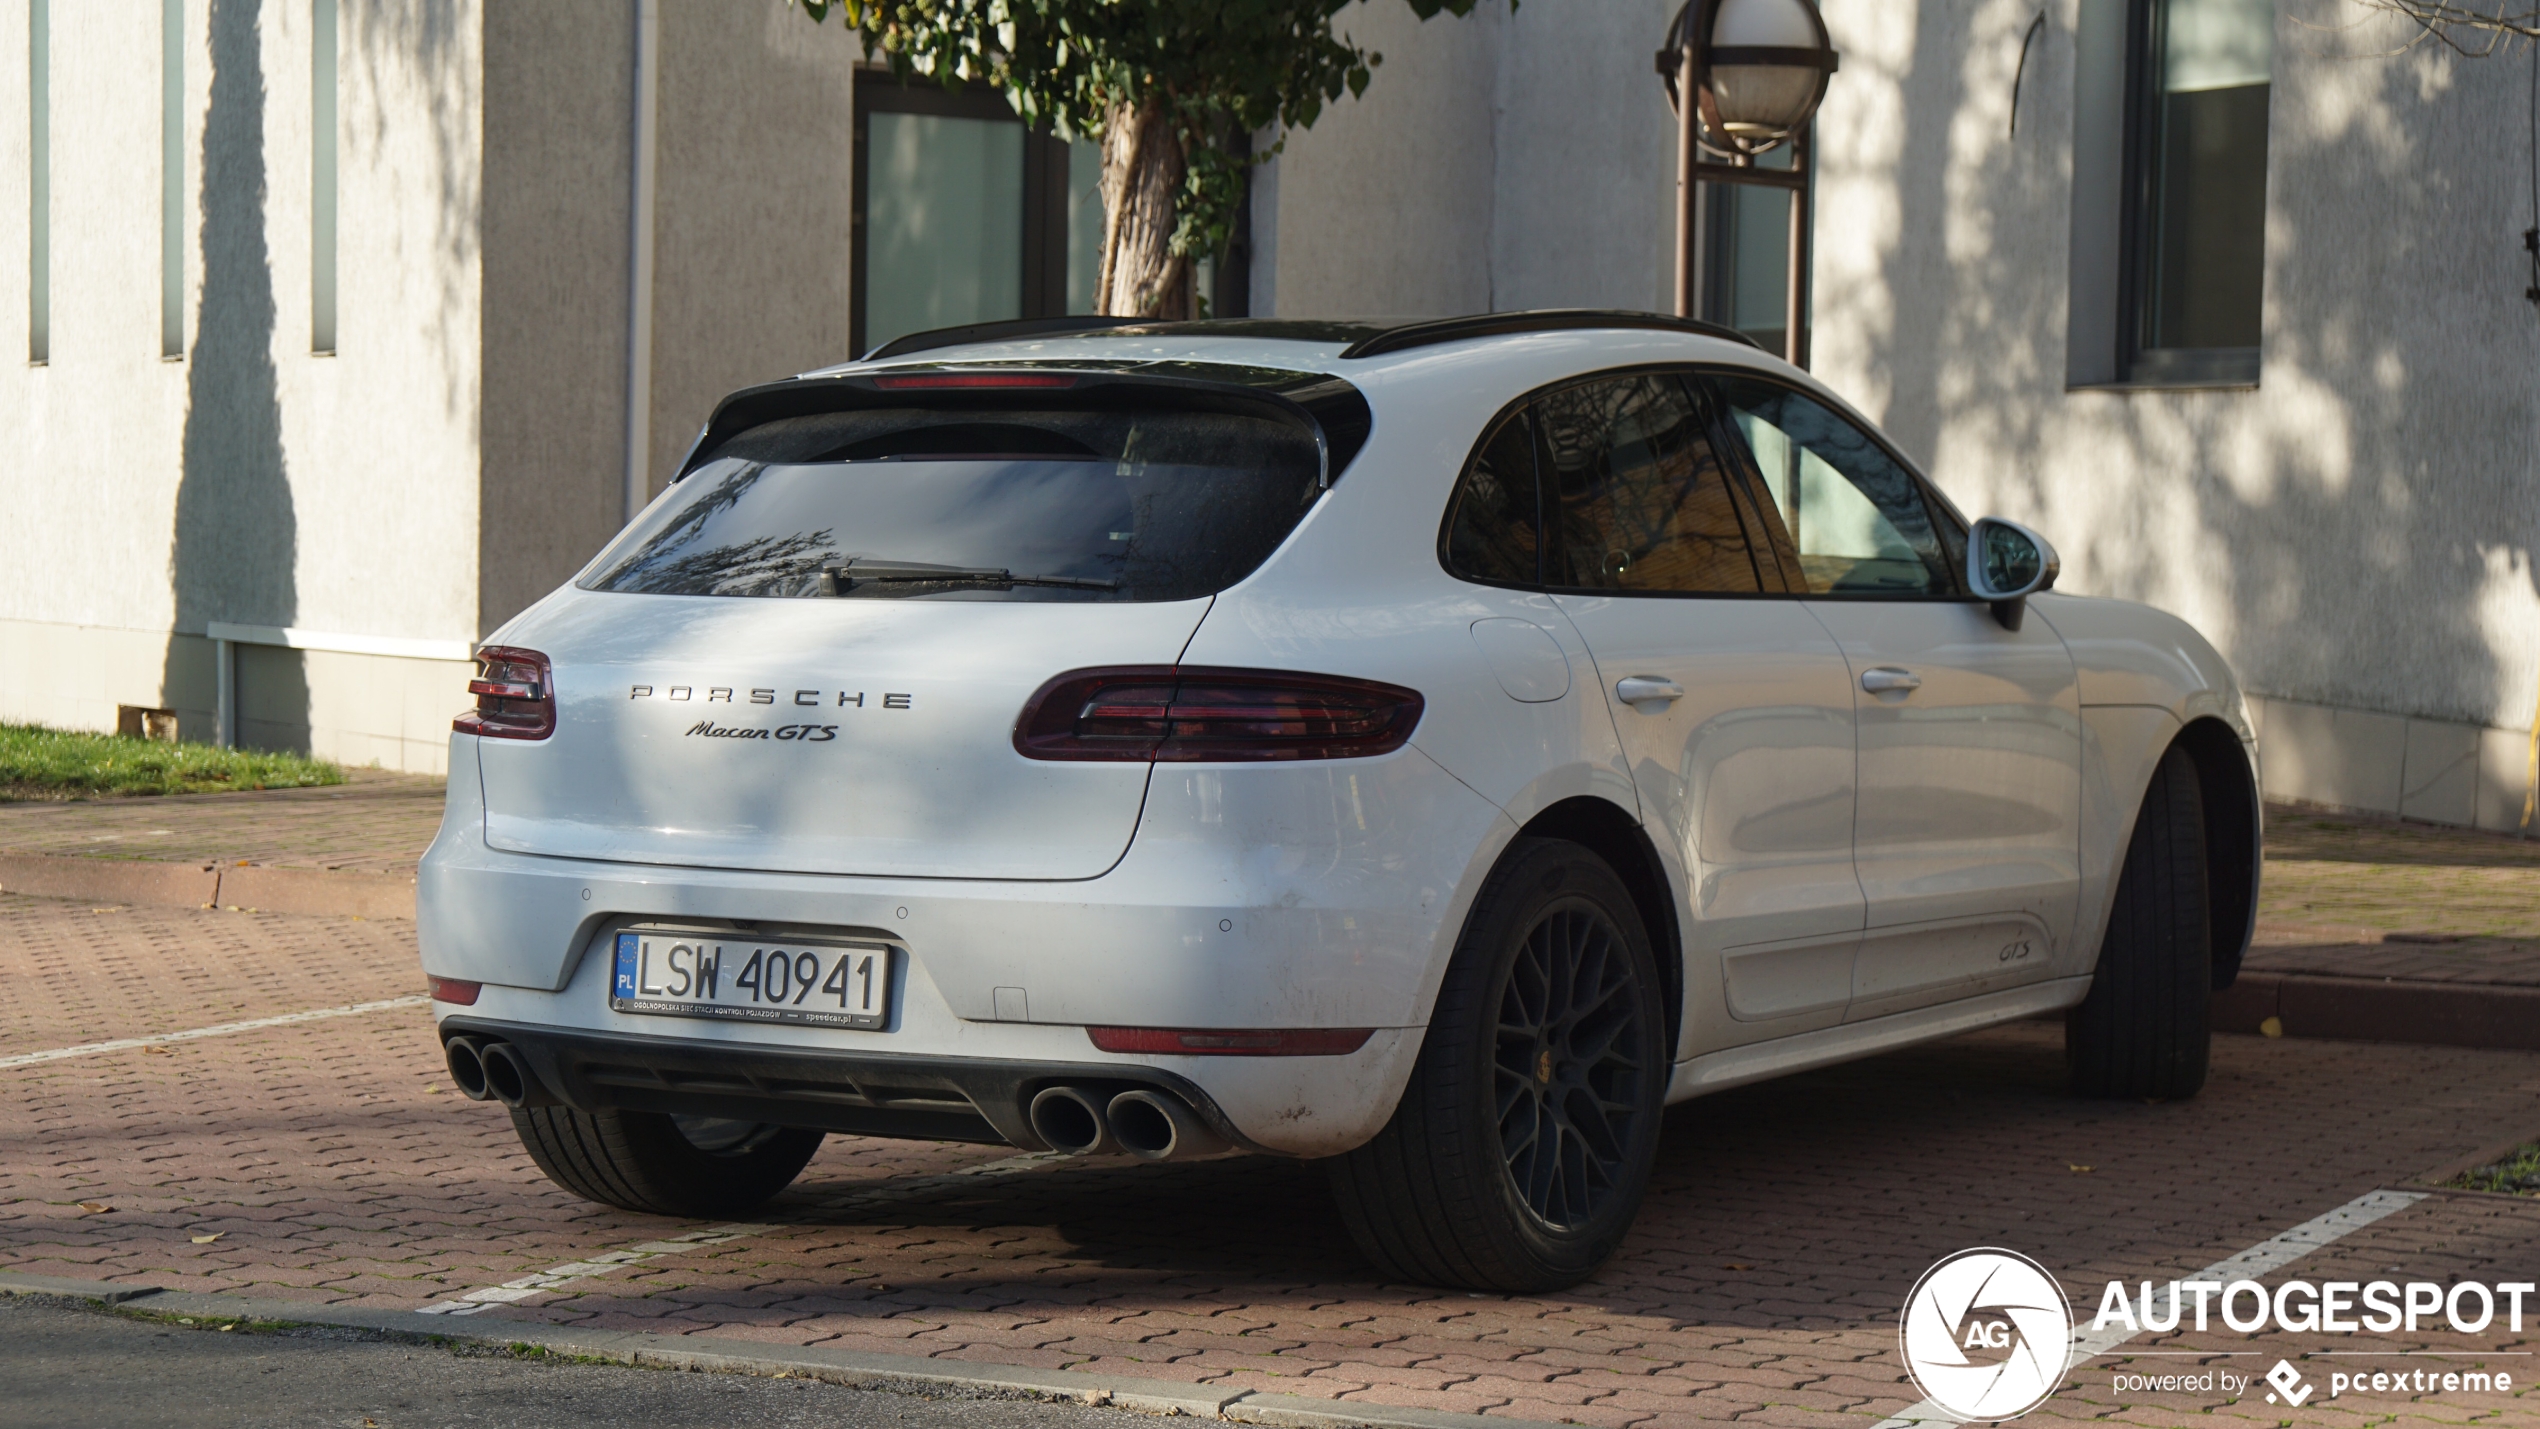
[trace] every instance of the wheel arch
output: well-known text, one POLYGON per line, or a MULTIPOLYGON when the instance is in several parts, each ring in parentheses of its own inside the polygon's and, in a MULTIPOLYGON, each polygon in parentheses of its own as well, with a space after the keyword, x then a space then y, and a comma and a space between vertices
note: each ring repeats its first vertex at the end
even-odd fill
POLYGON ((2203 804, 2214 990, 2223 990, 2233 984, 2254 932, 2262 864, 2262 815, 2259 792, 2248 752, 2236 734, 2221 719, 2209 716, 2189 721, 2172 743, 2188 754, 2195 766, 2203 804))
POLYGON ((1624 883, 1650 937, 1662 984, 1661 995, 1667 1018, 1667 1046, 1675 1047, 1681 1035, 1684 994, 1684 954, 1675 900, 1665 866, 1637 818, 1611 801, 1593 796, 1574 796, 1549 805, 1526 822, 1519 835, 1563 839, 1580 845, 1601 857, 1624 883))

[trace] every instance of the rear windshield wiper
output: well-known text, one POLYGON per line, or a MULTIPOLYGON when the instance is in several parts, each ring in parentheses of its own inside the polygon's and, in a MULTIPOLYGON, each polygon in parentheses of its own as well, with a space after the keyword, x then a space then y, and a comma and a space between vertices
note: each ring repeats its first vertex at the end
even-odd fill
POLYGON ((1004 568, 965 567, 852 560, 845 564, 823 568, 824 584, 839 594, 863 584, 949 584, 1007 588, 1025 586, 1115 590, 1121 585, 1120 580, 1043 575, 1016 575, 1004 568))

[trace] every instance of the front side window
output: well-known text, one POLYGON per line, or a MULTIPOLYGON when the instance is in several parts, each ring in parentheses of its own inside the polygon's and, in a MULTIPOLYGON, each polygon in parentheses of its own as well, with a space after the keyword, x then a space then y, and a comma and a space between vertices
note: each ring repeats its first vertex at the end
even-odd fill
POLYGON ((2140 381, 2255 381, 2262 311, 2267 150, 2274 0, 2137 0, 2135 31, 2136 119, 2131 137, 2133 286, 2131 378, 2140 381))
POLYGON ((1224 411, 1148 409, 966 411, 880 408, 781 419, 742 431, 717 447, 601 554, 578 584, 595 591, 665 595, 986 601, 1166 601, 1204 597, 1243 579, 1277 548, 1321 492, 1321 459, 1312 432, 1299 422, 1224 411))
POLYGON ((1942 537, 1916 479, 1864 431, 1801 392, 1756 378, 1726 375, 1713 379, 1774 507, 1809 594, 1916 596, 1954 595, 1957 589, 1942 537))
POLYGON ((1545 394, 1533 406, 1548 537, 1544 581, 1557 588, 1676 594, 1749 594, 1764 589, 1739 510, 1699 409, 1687 387, 1673 375, 1643 374, 1583 382, 1545 394))

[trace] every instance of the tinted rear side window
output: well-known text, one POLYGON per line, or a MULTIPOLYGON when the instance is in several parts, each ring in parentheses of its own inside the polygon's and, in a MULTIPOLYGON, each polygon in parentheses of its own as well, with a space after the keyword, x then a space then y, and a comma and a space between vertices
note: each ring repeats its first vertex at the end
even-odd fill
POLYGON ((1285 538, 1321 492, 1321 461, 1314 435, 1302 422, 1240 412, 1179 410, 946 410, 894 407, 789 418, 754 427, 727 440, 605 551, 580 584, 598 591, 721 596, 1054 601, 1190 599, 1215 593, 1251 574, 1285 538))
POLYGON ((1532 426, 1523 410, 1504 420, 1486 440, 1459 483, 1448 525, 1444 554, 1448 572, 1467 579, 1500 584, 1533 585, 1539 581, 1539 514, 1532 426))

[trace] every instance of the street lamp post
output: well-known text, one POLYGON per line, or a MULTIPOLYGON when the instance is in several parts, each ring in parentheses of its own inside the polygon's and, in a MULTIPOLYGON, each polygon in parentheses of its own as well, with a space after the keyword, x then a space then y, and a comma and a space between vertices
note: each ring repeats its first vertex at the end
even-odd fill
POLYGON ((1784 356, 1795 365, 1804 365, 1809 257, 1809 176, 1813 161, 1810 122, 1839 60, 1813 0, 1688 0, 1671 25, 1656 62, 1680 122, 1675 311, 1694 317, 1700 285, 1698 185, 1705 182, 1780 187, 1791 194, 1784 356), (1792 154, 1787 169, 1760 168, 1755 159, 1787 144, 1792 154))

